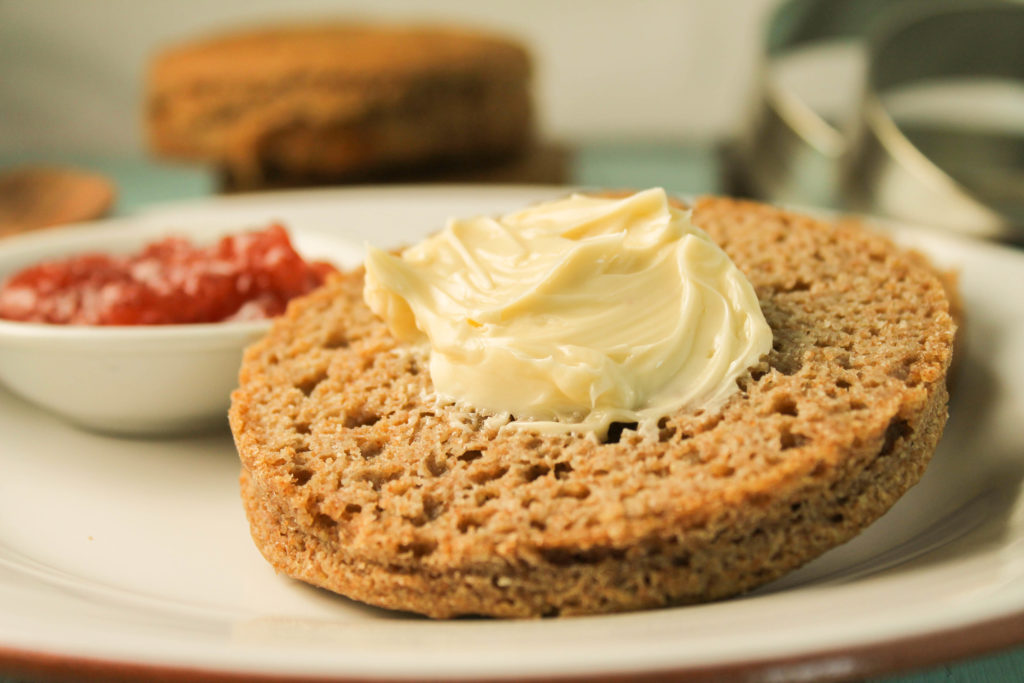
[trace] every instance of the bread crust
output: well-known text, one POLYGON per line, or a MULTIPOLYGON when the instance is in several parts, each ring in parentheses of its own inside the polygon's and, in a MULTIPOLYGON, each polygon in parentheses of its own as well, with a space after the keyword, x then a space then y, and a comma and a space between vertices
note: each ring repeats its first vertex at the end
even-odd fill
POLYGON ((256 544, 274 567, 286 574, 375 605, 441 617, 470 614, 518 617, 619 611, 716 599, 744 592, 784 574, 859 533, 919 479, 941 436, 947 413, 946 379, 955 329, 943 284, 928 265, 879 236, 847 222, 832 224, 755 203, 709 197, 696 204, 693 221, 723 246, 754 286, 776 341, 768 358, 739 381, 740 389, 718 412, 687 411, 665 417, 648 431, 623 430, 615 443, 577 435, 544 435, 503 427, 511 419, 435 402, 423 356, 397 343, 361 301, 361 272, 340 275, 323 289, 295 303, 265 339, 247 351, 229 415, 242 463, 241 492, 256 544))

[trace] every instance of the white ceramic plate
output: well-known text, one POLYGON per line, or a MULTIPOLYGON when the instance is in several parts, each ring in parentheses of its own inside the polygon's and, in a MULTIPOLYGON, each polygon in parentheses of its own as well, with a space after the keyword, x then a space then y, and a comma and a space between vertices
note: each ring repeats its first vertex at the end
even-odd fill
MULTIPOLYGON (((275 575, 252 546, 238 498, 236 454, 228 434, 160 441, 119 439, 82 432, 0 390, 0 671, 203 676, 220 680, 268 675, 297 678, 510 677, 677 673, 776 680, 848 677, 928 664, 1024 641, 1024 324, 1024 253, 905 228, 897 235, 923 248, 939 262, 960 267, 970 321, 948 430, 925 478, 889 514, 852 542, 750 596, 708 605, 608 616, 535 621, 462 620, 435 622, 369 608, 275 575)), ((565 192, 557 188, 444 188, 368 189, 228 198, 163 209, 138 217, 141 222, 240 223, 277 218, 299 228, 314 227, 387 246, 417 239, 450 215, 501 211, 565 192)))

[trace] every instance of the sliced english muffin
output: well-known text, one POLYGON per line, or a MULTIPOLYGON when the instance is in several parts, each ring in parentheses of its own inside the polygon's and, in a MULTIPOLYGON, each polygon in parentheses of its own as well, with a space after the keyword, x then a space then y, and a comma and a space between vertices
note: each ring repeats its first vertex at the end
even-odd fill
POLYGON ((294 305, 245 356, 229 417, 242 463, 242 495, 256 544, 271 564, 285 574, 367 603, 440 617, 470 614, 517 617, 611 612, 711 600, 742 593, 790 571, 857 534, 881 515, 921 476, 939 440, 947 415, 946 377, 952 356, 955 327, 944 285, 927 262, 852 222, 830 223, 755 203, 712 198, 696 203, 691 221, 711 235, 752 282, 775 341, 770 354, 738 379, 740 389, 717 411, 685 410, 661 418, 651 430, 616 424, 603 440, 590 435, 537 433, 507 426, 512 416, 488 414, 439 400, 433 393, 425 352, 399 343, 362 301, 363 272, 345 273, 294 305))

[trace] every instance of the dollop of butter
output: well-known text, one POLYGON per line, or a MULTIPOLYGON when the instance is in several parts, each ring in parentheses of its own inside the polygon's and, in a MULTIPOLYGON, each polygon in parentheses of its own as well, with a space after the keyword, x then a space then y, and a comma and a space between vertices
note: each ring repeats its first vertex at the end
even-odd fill
POLYGON ((751 284, 709 236, 690 222, 690 212, 673 207, 662 189, 650 189, 621 199, 577 194, 502 216, 450 220, 442 231, 396 256, 368 246, 364 299, 400 341, 429 345, 431 378, 438 396, 490 412, 515 415, 516 425, 544 432, 593 432, 602 437, 612 422, 648 423, 682 408, 714 410, 738 389, 737 378, 771 349, 772 337, 751 284))

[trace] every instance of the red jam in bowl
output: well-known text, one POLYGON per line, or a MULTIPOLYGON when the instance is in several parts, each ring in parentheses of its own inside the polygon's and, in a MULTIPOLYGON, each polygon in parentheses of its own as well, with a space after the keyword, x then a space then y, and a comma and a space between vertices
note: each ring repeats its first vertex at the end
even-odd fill
POLYGON ((89 253, 29 267, 9 278, 0 290, 0 318, 25 322, 83 325, 162 325, 263 319, 283 313, 288 301, 319 286, 335 268, 325 262, 306 263, 293 247, 284 228, 276 223, 261 231, 228 236, 209 246, 196 246, 181 237, 168 237, 148 245, 139 253, 127 256, 89 253))

